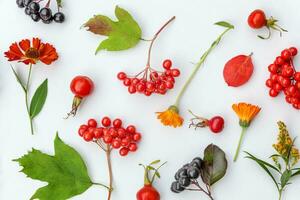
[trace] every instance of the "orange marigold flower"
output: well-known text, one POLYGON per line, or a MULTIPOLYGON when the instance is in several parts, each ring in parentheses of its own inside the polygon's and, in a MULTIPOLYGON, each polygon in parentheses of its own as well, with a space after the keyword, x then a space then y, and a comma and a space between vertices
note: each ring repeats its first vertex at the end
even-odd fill
POLYGON ((163 125, 167 126, 171 126, 175 128, 178 127, 182 126, 184 120, 183 119, 179 114, 179 111, 177 107, 173 105, 166 110, 167 111, 161 112, 157 112, 158 116, 157 117, 161 122, 163 125))
POLYGON ((248 127, 253 119, 254 119, 259 112, 260 112, 261 108, 255 105, 253 105, 245 103, 240 103, 238 104, 234 104, 233 103, 232 108, 238 116, 240 120, 240 126, 244 127, 248 127))
POLYGON ((32 38, 32 43, 29 39, 25 39, 17 43, 17 42, 13 43, 10 47, 8 51, 4 53, 6 55, 4 56, 8 58, 8 61, 17 61, 25 63, 27 65, 31 64, 35 64, 39 61, 43 62, 44 64, 49 65, 54 61, 58 59, 58 55, 55 48, 50 44, 48 43, 42 43, 40 39, 36 38, 32 38))

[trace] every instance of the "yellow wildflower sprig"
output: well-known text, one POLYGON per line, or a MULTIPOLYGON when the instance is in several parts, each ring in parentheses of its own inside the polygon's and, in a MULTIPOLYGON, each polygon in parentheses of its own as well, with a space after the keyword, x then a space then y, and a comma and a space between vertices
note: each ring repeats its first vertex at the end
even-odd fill
POLYGON ((246 158, 253 160, 261 167, 262 167, 272 179, 278 191, 279 196, 279 200, 281 200, 283 192, 288 184, 291 184, 290 179, 300 174, 300 168, 295 168, 295 165, 299 162, 300 158, 299 150, 294 146, 295 139, 291 138, 285 124, 279 120, 278 124, 279 130, 277 141, 273 146, 277 154, 272 155, 271 157, 275 165, 273 165, 265 161, 259 159, 247 152, 245 153, 247 154, 246 158), (275 177, 274 173, 277 173, 278 177, 275 177))

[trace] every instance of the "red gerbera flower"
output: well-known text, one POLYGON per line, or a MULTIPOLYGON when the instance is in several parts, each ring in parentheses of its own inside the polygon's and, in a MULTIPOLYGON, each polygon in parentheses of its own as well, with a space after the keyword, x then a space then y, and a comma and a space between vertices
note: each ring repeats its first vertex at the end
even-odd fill
POLYGON ((25 63, 27 65, 31 64, 35 64, 39 61, 43 62, 44 64, 49 65, 54 61, 58 59, 58 55, 55 48, 50 44, 48 43, 42 43, 40 39, 36 38, 32 38, 32 44, 29 39, 25 39, 19 42, 19 43, 15 42, 10 46, 9 51, 5 52, 5 57, 7 57, 9 62, 10 61, 17 61, 25 63))

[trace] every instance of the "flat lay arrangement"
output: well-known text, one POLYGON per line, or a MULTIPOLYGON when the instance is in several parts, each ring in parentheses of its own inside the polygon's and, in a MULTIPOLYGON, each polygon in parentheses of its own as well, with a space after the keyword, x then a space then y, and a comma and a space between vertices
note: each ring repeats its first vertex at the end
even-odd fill
MULTIPOLYGON (((0 93, 3 103, 0 107, 0 125, 3 129, 0 153, 0 199, 25 199, 58 200, 77 199, 138 200, 183 199, 234 200, 263 199, 296 200, 300 194, 300 164, 299 143, 298 139, 300 104, 300 73, 297 66, 298 60, 297 22, 287 23, 283 10, 277 10, 276 6, 247 2, 241 10, 232 15, 225 11, 219 12, 215 1, 202 5, 208 10, 197 13, 191 12, 199 2, 189 2, 188 11, 177 11, 184 3, 175 1, 168 11, 163 9, 167 2, 144 3, 140 2, 87 2, 79 4, 65 0, 17 0, 13 2, 7 0, 1 3, 19 15, 28 15, 30 19, 18 18, 19 26, 8 28, 1 45, 1 64, 0 93), (137 8, 157 6, 161 4, 161 8, 155 10, 156 17, 137 8)), ((298 12, 292 10, 290 16, 298 12)), ((296 15, 289 20, 296 20, 296 15)))

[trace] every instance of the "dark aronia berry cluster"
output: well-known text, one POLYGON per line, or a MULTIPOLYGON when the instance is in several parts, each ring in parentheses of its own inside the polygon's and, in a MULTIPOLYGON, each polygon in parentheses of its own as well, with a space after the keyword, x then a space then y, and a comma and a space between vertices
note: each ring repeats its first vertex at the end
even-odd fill
POLYGON ((276 97, 283 91, 285 95, 286 102, 290 104, 295 108, 299 110, 300 108, 300 72, 296 71, 293 63, 293 59, 297 54, 297 48, 292 47, 282 51, 280 56, 276 57, 274 63, 269 65, 268 69, 270 73, 270 78, 266 82, 266 86, 270 88, 269 93, 270 97, 276 97))
POLYGON ((54 14, 53 16, 52 11, 49 7, 50 1, 52 0, 49 0, 46 6, 42 8, 41 9, 40 2, 42 1, 26 0, 16 0, 17 5, 21 8, 25 8, 25 14, 29 15, 33 21, 37 22, 41 20, 46 24, 50 24, 53 20, 54 21, 58 23, 62 23, 65 21, 65 17, 63 13, 59 11, 54 14))
POLYGON ((104 144, 108 145, 112 147, 112 149, 119 149, 119 154, 122 156, 126 156, 130 152, 135 152, 138 148, 137 144, 141 139, 141 134, 136 131, 136 126, 130 125, 125 128, 123 127, 121 119, 116 119, 112 121, 109 117, 104 117, 101 122, 100 127, 95 119, 89 119, 87 123, 80 126, 78 133, 85 141, 90 142, 95 142, 101 145, 104 144))
POLYGON ((167 91, 174 88, 175 80, 176 77, 180 76, 180 70, 176 68, 172 68, 172 61, 168 59, 163 62, 163 68, 166 70, 163 72, 159 72, 153 69, 149 66, 144 69, 144 70, 133 77, 129 77, 126 73, 122 72, 118 73, 117 78, 122 81, 125 86, 128 87, 128 90, 130 94, 139 93, 149 96, 155 93, 164 95, 167 91))
POLYGON ((193 159, 191 163, 186 164, 176 172, 175 176, 175 180, 171 185, 171 191, 175 193, 179 193, 185 190, 185 189, 189 189, 188 187, 191 185, 198 185, 197 179, 198 179, 201 173, 201 168, 203 160, 199 157, 197 157, 193 159))

